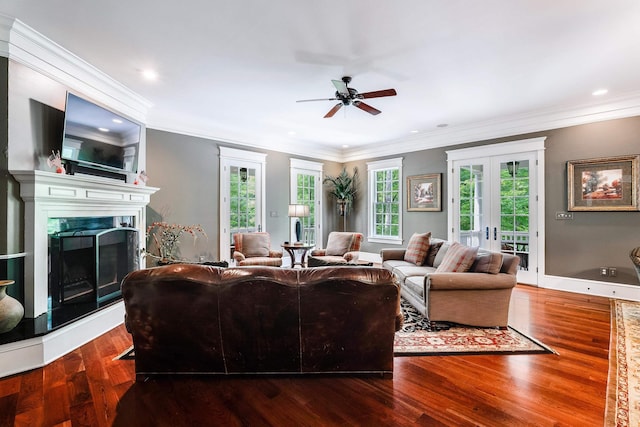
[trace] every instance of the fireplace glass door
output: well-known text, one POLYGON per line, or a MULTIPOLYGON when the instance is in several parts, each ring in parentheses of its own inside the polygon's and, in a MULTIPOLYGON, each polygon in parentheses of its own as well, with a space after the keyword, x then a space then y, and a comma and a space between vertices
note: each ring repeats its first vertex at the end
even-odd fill
POLYGON ((110 229, 67 232, 59 233, 51 236, 51 255, 49 289, 53 307, 68 303, 93 302, 100 302, 120 296, 120 283, 126 274, 138 268, 138 230, 134 228, 120 227, 110 229))

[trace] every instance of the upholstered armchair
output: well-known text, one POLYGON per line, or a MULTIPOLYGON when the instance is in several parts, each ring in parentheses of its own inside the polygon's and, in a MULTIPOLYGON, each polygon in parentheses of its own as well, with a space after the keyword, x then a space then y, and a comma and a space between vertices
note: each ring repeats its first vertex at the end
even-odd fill
POLYGON ((233 237, 235 246, 233 256, 237 266, 259 265, 264 266, 281 266, 282 262, 282 251, 272 250, 269 233, 265 232, 256 232, 252 233, 236 233, 233 237))
POLYGON ((361 243, 363 239, 363 234, 355 232, 331 232, 328 237, 326 248, 312 250, 308 259, 308 267, 353 263, 358 260, 361 243))

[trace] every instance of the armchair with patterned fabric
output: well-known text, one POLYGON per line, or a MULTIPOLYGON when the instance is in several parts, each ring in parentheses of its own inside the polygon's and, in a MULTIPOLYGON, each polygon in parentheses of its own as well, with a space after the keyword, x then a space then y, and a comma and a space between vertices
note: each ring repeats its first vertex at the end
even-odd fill
POLYGON ((282 251, 279 251, 271 249, 270 236, 268 232, 254 232, 252 233, 238 233, 234 234, 234 251, 233 256, 237 266, 259 265, 264 266, 281 266, 282 262, 282 251))
POLYGON ((326 248, 322 249, 316 249, 311 251, 307 262, 309 267, 341 264, 354 263, 358 260, 361 243, 363 239, 363 234, 355 232, 331 232, 328 236, 326 248))

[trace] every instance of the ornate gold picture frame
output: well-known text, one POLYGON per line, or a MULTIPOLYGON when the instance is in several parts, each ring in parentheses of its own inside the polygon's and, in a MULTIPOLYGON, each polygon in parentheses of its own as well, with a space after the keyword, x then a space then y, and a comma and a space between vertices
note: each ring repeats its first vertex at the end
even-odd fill
POLYGON ((407 176, 407 211, 442 211, 441 198, 441 173, 430 174, 411 176, 407 176))
POLYGON ((638 192, 639 187, 638 170, 640 159, 640 155, 628 155, 623 156, 567 161, 568 207, 568 211, 639 211, 638 192))

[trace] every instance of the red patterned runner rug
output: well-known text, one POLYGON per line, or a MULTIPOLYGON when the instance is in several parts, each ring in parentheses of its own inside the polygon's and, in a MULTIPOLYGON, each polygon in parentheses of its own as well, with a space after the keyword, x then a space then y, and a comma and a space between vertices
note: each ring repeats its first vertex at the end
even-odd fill
POLYGON ((430 330, 428 322, 406 301, 402 300, 402 306, 405 322, 402 330, 396 332, 394 347, 395 356, 441 355, 454 354, 489 354, 493 353, 508 354, 555 353, 551 349, 538 341, 521 333, 510 327, 506 329, 467 327, 453 324, 445 325, 446 329, 440 330, 430 330))
POLYGON ((609 354, 609 370, 605 419, 605 426, 640 426, 640 303, 613 299, 611 303, 611 334, 609 354))

